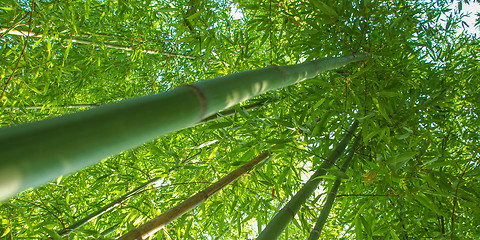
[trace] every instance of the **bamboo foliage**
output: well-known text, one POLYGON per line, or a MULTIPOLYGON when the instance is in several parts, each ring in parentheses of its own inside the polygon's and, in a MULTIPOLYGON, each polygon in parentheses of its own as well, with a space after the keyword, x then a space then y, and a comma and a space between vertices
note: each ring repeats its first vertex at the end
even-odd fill
POLYGON ((358 121, 354 121, 350 128, 342 140, 320 166, 317 170, 304 185, 292 198, 274 217, 263 230, 258 237, 257 240, 268 240, 277 239, 282 233, 287 226, 293 219, 300 208, 313 193, 322 179, 320 178, 325 175, 328 169, 338 160, 353 136, 354 133, 358 126, 358 121))
MULTIPOLYGON (((142 192, 69 234, 68 239, 105 239, 118 237, 156 216, 154 207, 194 188, 198 191, 214 182, 212 172, 228 174, 232 166, 247 161, 263 148, 281 153, 228 193, 230 201, 211 198, 187 214, 170 223, 151 239, 254 239, 274 216, 301 187, 312 155, 326 157, 342 138, 342 126, 348 126, 355 119, 361 119, 363 147, 356 154, 334 202, 320 239, 361 239, 443 239, 447 238, 480 239, 480 209, 478 205, 480 194, 478 158, 480 142, 479 94, 480 74, 480 39, 463 23, 471 9, 463 0, 452 6, 450 1, 314 1, 144 1, 132 0, 110 1, 100 0, 70 1, 6 0, 0 4, 0 25, 7 25, 12 31, 23 30, 41 34, 43 38, 17 36, 0 33, 0 83, 3 93, 0 120, 0 128, 89 109, 72 105, 116 102, 165 91, 173 87, 219 76, 222 72, 243 71, 273 64, 283 65, 301 62, 304 57, 340 56, 352 52, 365 51, 382 57, 362 63, 352 64, 285 90, 271 92, 240 104, 245 105, 261 99, 267 101, 265 107, 251 112, 239 111, 235 116, 169 134, 110 158, 72 176, 60 178, 33 191, 25 191, 0 204, 0 239, 60 239, 57 233, 153 177, 159 176, 174 180, 142 192), (144 49, 198 56, 194 60, 145 53, 144 49), (103 43, 134 47, 135 51, 111 49, 103 43), (75 43, 71 37, 91 40, 100 45, 75 43), (132 226, 133 219, 146 219, 132 226)), ((327 198, 333 179, 316 211, 306 208, 315 197, 309 198, 279 239, 307 239, 327 198)), ((4 168, 3 148, 0 154, 0 178, 9 183, 4 168)), ((34 169, 41 171, 53 164, 47 162, 34 169)), ((324 159, 315 158, 314 166, 319 166, 324 159)), ((185 196, 180 202, 197 192, 185 196)))
MULTIPOLYGON (((309 236, 308 240, 318 240, 321 235, 322 230, 327 219, 334 202, 339 187, 341 183, 341 179, 337 178, 333 184, 331 189, 327 196, 327 199, 318 218, 316 223, 309 236)), ((355 153, 360 142, 361 137, 357 136, 348 154, 344 163, 340 169, 341 172, 345 173, 347 168, 352 160, 355 153)))
POLYGON ((145 239, 151 236, 161 229, 167 224, 173 221, 187 212, 200 204, 232 182, 250 170, 255 166, 271 155, 267 152, 263 152, 253 159, 213 184, 167 211, 160 215, 117 239, 122 240, 140 240, 145 239))
POLYGON ((340 67, 349 63, 368 59, 370 54, 360 54, 340 57, 326 58, 295 65, 283 66, 270 66, 265 68, 232 74, 179 87, 166 92, 102 106, 81 112, 7 128, 0 129, 0 199, 4 199, 30 187, 35 187, 52 180, 60 175, 74 172, 93 164, 107 157, 132 148, 171 132, 193 125, 223 109, 237 104, 260 94, 312 78, 322 72, 340 67))

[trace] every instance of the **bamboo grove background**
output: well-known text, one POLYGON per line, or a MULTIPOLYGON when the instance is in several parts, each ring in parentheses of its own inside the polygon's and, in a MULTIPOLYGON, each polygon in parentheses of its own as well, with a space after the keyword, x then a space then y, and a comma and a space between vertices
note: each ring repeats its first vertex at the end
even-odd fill
POLYGON ((478 160, 479 38, 466 32, 461 17, 467 1, 451 5, 450 1, 233 1, 152 1, 112 0, 100 1, 8 0, 0 5, 0 40, 1 128, 80 111, 100 105, 160 92, 201 80, 273 65, 289 65, 320 58, 367 52, 379 57, 324 73, 311 80, 264 94, 233 108, 234 113, 194 127, 181 130, 106 159, 100 163, 70 175, 65 175, 41 187, 25 191, 0 204, 0 237, 7 239, 58 238, 57 233, 154 178, 159 180, 117 204, 112 209, 70 233, 68 239, 102 238, 107 239, 118 237, 193 195, 266 150, 272 151, 274 156, 188 213, 171 223, 155 235, 155 239, 229 239, 256 238, 273 217, 300 188, 340 141, 354 119, 360 120, 362 141, 344 177, 338 170, 342 163, 331 168, 315 193, 300 209, 281 237, 285 239, 306 239, 313 228, 334 181, 342 175, 342 183, 322 233, 324 239, 405 239, 428 238, 471 239, 479 238, 480 197, 478 160), (248 110, 241 107, 257 104, 248 110))

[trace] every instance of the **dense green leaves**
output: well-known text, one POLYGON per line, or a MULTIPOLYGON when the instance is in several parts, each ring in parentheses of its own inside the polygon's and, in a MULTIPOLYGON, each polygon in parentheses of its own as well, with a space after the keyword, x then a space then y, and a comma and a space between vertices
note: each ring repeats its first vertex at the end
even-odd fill
MULTIPOLYGON (((479 39, 463 31, 459 5, 444 1, 257 1, 237 0, 235 4, 225 1, 96 1, 6 0, 0 7, 0 83, 3 92, 0 121, 2 127, 83 110, 78 104, 93 106, 163 91, 194 81, 272 65, 292 64, 322 57, 344 55, 356 52, 370 52, 378 58, 324 74, 310 81, 264 95, 255 100, 264 102, 263 106, 222 118, 171 134, 105 160, 98 164, 34 190, 26 191, 0 205, 0 236, 7 239, 34 238, 55 238, 53 234, 154 177, 160 177, 162 181, 129 199, 116 209, 72 232, 68 239, 116 238, 216 181, 215 177, 230 172, 249 157, 270 148, 278 156, 226 189, 157 234, 156 239, 231 239, 254 238, 281 207, 294 195, 313 169, 317 168, 354 118, 361 121, 363 145, 342 184, 323 233, 326 239, 413 239, 432 238, 479 239, 480 193, 478 159, 479 131, 479 39), (12 31, 29 31, 43 37, 16 35, 12 31), (112 48, 109 43, 127 47, 132 50, 112 48), (86 39, 88 43, 74 42, 76 38, 86 39), (179 54, 193 58, 160 54, 179 54), (235 10, 243 15, 233 17, 235 10), (29 24, 32 5, 34 10, 29 24)), ((332 180, 327 179, 284 232, 284 239, 303 239, 309 234, 332 180)))

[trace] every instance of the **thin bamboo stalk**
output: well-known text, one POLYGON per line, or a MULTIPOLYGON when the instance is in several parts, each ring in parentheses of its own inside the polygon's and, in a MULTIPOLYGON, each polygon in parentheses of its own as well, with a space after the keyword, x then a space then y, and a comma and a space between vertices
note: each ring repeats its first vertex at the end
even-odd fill
POLYGON ((145 239, 151 236, 168 224, 205 201, 210 197, 241 176, 247 172, 270 155, 268 152, 263 152, 252 160, 232 172, 210 186, 167 211, 144 224, 122 236, 117 240, 130 240, 145 239))
POLYGON ((274 217, 260 234, 256 240, 273 240, 278 238, 287 226, 293 219, 300 208, 313 193, 321 181, 321 177, 326 174, 326 170, 332 166, 336 160, 340 158, 341 155, 350 141, 358 125, 358 121, 355 120, 341 142, 336 147, 305 184, 291 199, 274 217))
POLYGON ((146 188, 147 187, 155 183, 161 178, 157 177, 156 177, 152 179, 139 186, 126 194, 104 206, 100 208, 96 211, 90 214, 69 226, 62 230, 57 233, 62 237, 64 237, 68 235, 72 231, 80 227, 101 215, 113 209, 136 194, 140 192, 146 188))
MULTIPOLYGON (((339 187, 341 183, 341 180, 337 178, 333 184, 331 189, 328 195, 325 203, 315 225, 310 234, 308 240, 318 240, 321 235, 322 230, 325 224, 336 197, 337 192, 339 187)), ((345 161, 340 170, 341 172, 345 173, 347 168, 352 160, 361 139, 360 134, 356 138, 349 152, 345 161)))
MULTIPOLYGON (((108 42, 102 43, 98 43, 88 39, 81 38, 77 36, 72 36, 68 37, 65 37, 61 40, 67 42, 71 40, 73 43, 84 44, 91 44, 97 47, 103 46, 109 48, 122 50, 129 51, 134 51, 135 49, 134 47, 126 46, 108 42)), ((25 36, 29 36, 41 38, 43 37, 43 35, 32 31, 24 30, 13 30, 7 27, 0 26, 0 33, 3 33, 11 35, 25 36)), ((195 57, 179 54, 170 53, 162 52, 157 52, 159 51, 145 49, 141 52, 148 54, 157 54, 172 57, 177 57, 191 59, 195 59, 195 57)))
MULTIPOLYGON (((147 187, 159 181, 160 177, 155 177, 141 185, 136 188, 128 193, 118 198, 106 205, 100 208, 96 211, 90 214, 84 218, 76 222, 62 230, 57 233, 63 237, 67 236, 70 232, 82 226, 92 220, 112 210, 116 207, 135 195, 143 191, 147 187)), ((181 162, 187 161, 199 155, 198 153, 188 158, 181 162)), ((176 169, 174 166, 167 171, 170 172, 176 169)))
POLYGON ((270 66, 265 68, 237 73, 178 87, 166 92, 110 104, 79 112, 45 120, 0 129, 0 200, 31 187, 35 187, 52 180, 61 175, 80 170, 107 157, 132 148, 166 134, 197 124, 207 116, 210 116, 221 110, 235 105, 255 96, 314 77, 322 72, 340 67, 349 63, 368 59, 370 54, 360 54, 334 58, 327 58, 290 66, 270 66))

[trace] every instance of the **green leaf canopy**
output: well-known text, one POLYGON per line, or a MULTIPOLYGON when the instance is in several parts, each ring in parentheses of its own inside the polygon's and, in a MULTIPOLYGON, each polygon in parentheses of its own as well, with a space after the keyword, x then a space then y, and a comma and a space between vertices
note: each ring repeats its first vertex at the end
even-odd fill
MULTIPOLYGON (((233 96, 240 104, 222 102, 231 115, 218 115, 214 120, 157 137, 158 133, 143 130, 152 136, 129 144, 75 165, 61 165, 46 162, 42 165, 22 164, 32 172, 21 177, 47 174, 22 188, 29 188, 0 203, 0 239, 56 239, 58 233, 152 179, 159 178, 158 182, 136 193, 127 200, 70 233, 68 239, 105 239, 118 237, 176 205, 264 151, 269 150, 276 156, 162 229, 154 239, 255 239, 272 218, 295 194, 339 142, 350 123, 357 119, 360 123, 362 142, 341 186, 321 234, 326 239, 480 239, 478 163, 479 129, 480 44, 466 15, 474 1, 369 1, 362 0, 342 1, 321 0, 301 1, 212 1, 182 0, 178 1, 124 0, 19 1, 7 0, 0 5, 0 127, 2 132, 16 125, 72 114, 103 105, 137 101, 136 98, 171 91, 189 91, 182 100, 192 99, 198 104, 198 97, 189 88, 180 86, 250 70, 297 64, 328 57, 370 53, 376 57, 323 73, 309 80, 264 93, 249 100, 233 96), (82 171, 60 177, 64 169, 78 169, 85 167, 82 171), (63 169, 52 175, 41 172, 48 167, 63 169)), ((332 166, 312 197, 308 198, 280 237, 284 239, 308 238, 338 171, 337 166, 332 166)), ((199 121, 202 106, 189 104, 198 114, 173 123, 178 126, 199 121)), ((127 115, 134 123, 128 131, 136 132, 144 123, 144 117, 127 115)), ((14 142, 7 139, 0 154, 0 161, 18 167, 6 153, 5 146, 14 142)), ((16 150, 28 155, 38 145, 26 142, 16 150)), ((1 166, 2 179, 12 180, 16 173, 1 166)), ((51 152, 72 150, 78 141, 66 149, 54 144, 47 149, 51 152)), ((43 139, 34 143, 52 144, 53 139, 46 132, 43 139)), ((177 111, 177 102, 169 101, 165 107, 177 111)), ((123 135, 126 131, 116 131, 112 136, 123 135)), ((205 109, 205 117, 216 112, 205 109)), ((158 108, 150 104, 148 111, 158 108)), ((91 138, 91 145, 100 139, 91 138)))

